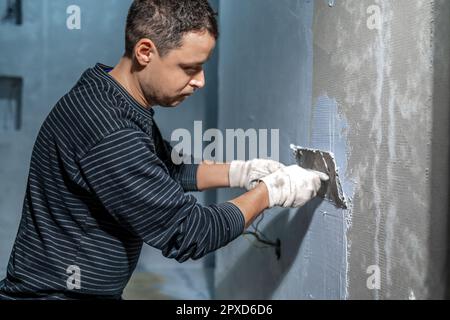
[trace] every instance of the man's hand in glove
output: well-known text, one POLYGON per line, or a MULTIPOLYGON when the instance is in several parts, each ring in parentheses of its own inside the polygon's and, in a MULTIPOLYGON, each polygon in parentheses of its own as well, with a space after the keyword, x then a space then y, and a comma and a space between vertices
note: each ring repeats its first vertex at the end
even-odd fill
POLYGON ((275 172, 280 169, 285 167, 284 165, 276 161, 271 160, 259 159, 255 159, 250 161, 232 161, 230 165, 229 175, 230 187, 232 188, 237 187, 244 188, 249 191, 255 188, 259 182, 260 179, 269 175, 275 172))
POLYGON ((277 206, 288 208, 289 207, 295 208, 300 207, 315 197, 321 186, 322 181, 328 181, 329 177, 323 173, 311 170, 307 170, 297 165, 292 165, 294 166, 285 167, 265 177, 260 178, 259 180, 265 183, 269 194, 269 207, 271 208, 277 206))

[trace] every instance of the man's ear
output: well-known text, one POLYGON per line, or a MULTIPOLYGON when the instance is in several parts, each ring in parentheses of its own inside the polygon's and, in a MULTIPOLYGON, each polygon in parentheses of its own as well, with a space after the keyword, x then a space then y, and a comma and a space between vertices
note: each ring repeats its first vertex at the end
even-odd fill
POLYGON ((144 38, 144 39, 139 40, 135 47, 135 58, 139 64, 140 65, 144 67, 146 66, 159 54, 156 47, 153 42, 149 39, 144 38))

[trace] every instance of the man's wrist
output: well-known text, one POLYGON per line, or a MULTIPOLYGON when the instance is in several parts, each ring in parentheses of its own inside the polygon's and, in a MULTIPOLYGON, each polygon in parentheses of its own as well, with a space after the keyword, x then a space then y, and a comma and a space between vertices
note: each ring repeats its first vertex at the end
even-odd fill
POLYGON ((270 207, 270 203, 269 192, 267 185, 262 181, 260 181, 254 190, 260 194, 261 198, 261 211, 262 211, 270 207))

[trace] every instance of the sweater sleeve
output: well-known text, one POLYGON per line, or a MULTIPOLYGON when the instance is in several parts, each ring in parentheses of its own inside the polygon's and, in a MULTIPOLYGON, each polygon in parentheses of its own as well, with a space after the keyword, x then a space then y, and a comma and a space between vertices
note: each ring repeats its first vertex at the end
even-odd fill
POLYGON ((245 224, 244 216, 238 207, 231 203, 225 203, 208 206, 201 206, 194 196, 185 194, 183 189, 177 181, 173 179, 163 163, 152 150, 150 138, 143 133, 132 129, 125 129, 114 133, 105 138, 91 149, 80 161, 80 168, 88 185, 106 210, 122 225, 142 239, 146 244, 161 250, 165 257, 175 259, 181 263, 189 259, 198 259, 215 250, 224 246, 242 234, 245 224))
POLYGON ((181 185, 185 192, 195 191, 199 191, 197 184, 197 172, 199 165, 194 163, 194 159, 191 155, 189 157, 191 161, 190 164, 184 163, 177 165, 172 161, 172 151, 173 149, 169 142, 163 139, 161 132, 157 124, 155 122, 152 128, 153 141, 154 141, 158 158, 165 164, 169 171, 170 176, 175 180, 181 185))
POLYGON ((173 149, 169 142, 162 140, 163 145, 167 156, 164 162, 167 167, 172 178, 179 182, 185 192, 195 191, 199 191, 197 184, 197 173, 199 165, 194 163, 193 157, 191 157, 191 164, 187 164, 183 163, 179 165, 174 164, 171 158, 172 151, 173 149))

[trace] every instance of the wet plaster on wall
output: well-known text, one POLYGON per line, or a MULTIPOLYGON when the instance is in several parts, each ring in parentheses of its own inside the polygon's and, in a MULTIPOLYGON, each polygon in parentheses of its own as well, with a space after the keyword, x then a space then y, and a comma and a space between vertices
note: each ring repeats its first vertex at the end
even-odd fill
POLYGON ((431 214, 430 181, 432 123, 432 58, 431 41, 432 1, 407 1, 348 0, 336 2, 331 8, 326 1, 316 1, 313 28, 314 38, 313 101, 321 101, 327 97, 336 103, 340 117, 346 120, 346 142, 337 149, 344 151, 337 165, 347 165, 344 181, 353 185, 352 220, 347 235, 348 246, 347 297, 359 299, 407 298, 426 298, 434 295, 433 288, 426 284, 427 274, 434 269, 429 250, 431 214), (381 289, 369 289, 367 285, 367 269, 373 265, 378 266, 381 272, 381 289))
MULTIPOLYGON (((351 218, 353 191, 353 185, 347 174, 347 121, 343 115, 339 114, 339 110, 337 101, 325 95, 320 95, 314 102, 311 122, 310 135, 310 147, 317 149, 334 153, 337 169, 341 182, 342 190, 347 200, 348 209, 340 209, 327 202, 323 202, 319 208, 317 218, 322 220, 322 224, 326 226, 325 233, 329 233, 331 229, 330 237, 326 236, 322 239, 316 239, 323 241, 329 251, 333 251, 334 255, 328 255, 327 264, 335 276, 334 279, 338 279, 339 293, 338 297, 342 299, 346 298, 348 294, 348 285, 346 276, 348 267, 347 262, 348 253, 347 248, 349 245, 346 238, 347 232, 351 225, 351 218)), ((320 247, 312 249, 312 254, 321 254, 320 247)), ((319 243, 315 241, 313 243, 319 243)))

